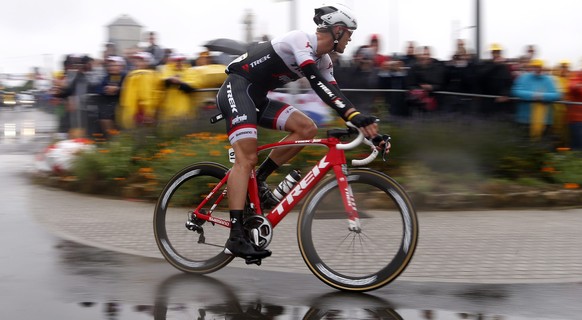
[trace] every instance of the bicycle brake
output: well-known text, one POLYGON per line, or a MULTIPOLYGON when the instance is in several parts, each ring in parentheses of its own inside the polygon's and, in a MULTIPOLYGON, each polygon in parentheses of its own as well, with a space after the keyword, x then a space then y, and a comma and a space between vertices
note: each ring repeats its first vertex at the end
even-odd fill
POLYGON ((382 135, 378 135, 372 139, 372 141, 375 146, 379 146, 381 142, 384 142, 384 144, 381 151, 383 161, 387 161, 387 148, 389 145, 391 140, 391 136, 386 134, 382 135))

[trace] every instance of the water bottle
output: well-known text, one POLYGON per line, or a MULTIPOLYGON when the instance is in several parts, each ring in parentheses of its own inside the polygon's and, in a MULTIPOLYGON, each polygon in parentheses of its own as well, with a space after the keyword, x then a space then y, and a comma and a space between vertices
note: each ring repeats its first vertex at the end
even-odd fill
POLYGON ((301 177, 300 173, 296 170, 292 170, 279 184, 275 190, 274 189, 273 194, 279 201, 300 181, 301 177))

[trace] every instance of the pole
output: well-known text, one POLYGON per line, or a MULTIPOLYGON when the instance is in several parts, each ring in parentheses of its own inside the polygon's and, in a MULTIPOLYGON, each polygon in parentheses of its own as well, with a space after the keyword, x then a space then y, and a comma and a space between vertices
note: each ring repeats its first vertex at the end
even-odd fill
POLYGON ((481 13, 481 2, 480 0, 476 0, 475 3, 476 8, 475 9, 476 20, 475 23, 475 35, 476 55, 476 59, 480 61, 481 55, 481 39, 480 35, 481 31, 481 17, 480 19, 481 13))
POLYGON ((297 28, 297 1, 295 0, 290 0, 290 30, 296 30, 297 28))

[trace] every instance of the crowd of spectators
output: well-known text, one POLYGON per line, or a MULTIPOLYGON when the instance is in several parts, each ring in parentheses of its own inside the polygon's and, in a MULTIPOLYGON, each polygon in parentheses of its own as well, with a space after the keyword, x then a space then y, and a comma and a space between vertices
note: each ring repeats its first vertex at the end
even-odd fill
POLYGON ((341 88, 378 89, 376 96, 368 91, 350 91, 345 94, 360 107, 373 109, 376 113, 380 107, 392 119, 437 115, 470 115, 481 118, 516 123, 526 137, 532 140, 549 142, 552 146, 567 147, 582 151, 582 106, 574 102, 582 102, 582 71, 573 71, 571 62, 564 60, 555 66, 546 65, 537 55, 535 45, 526 45, 523 55, 513 58, 505 57, 501 44, 490 44, 487 57, 479 59, 466 48, 463 40, 458 40, 454 52, 449 60, 434 59, 430 46, 422 46, 411 41, 407 43, 405 53, 386 56, 378 55, 379 40, 377 35, 371 35, 369 44, 358 47, 350 62, 339 60, 334 64, 334 74, 341 88))
MULTIPOLYGON (((447 114, 464 114, 500 121, 511 121, 523 128, 524 134, 533 140, 553 138, 557 145, 582 150, 582 105, 557 102, 562 101, 582 102, 582 71, 572 71, 570 61, 562 61, 555 67, 546 65, 537 55, 535 46, 529 44, 520 57, 506 58, 501 44, 490 44, 488 56, 478 60, 466 47, 463 40, 458 40, 451 58, 443 61, 434 58, 430 47, 408 42, 403 54, 380 55, 381 41, 378 35, 370 35, 368 44, 358 47, 350 58, 333 55, 334 75, 341 88, 346 89, 346 94, 358 107, 394 119, 401 119, 447 114)), ((218 87, 224 77, 224 64, 229 61, 216 61, 216 56, 207 51, 201 53, 194 59, 158 45, 155 33, 150 32, 148 47, 130 49, 121 53, 111 44, 106 44, 102 59, 71 55, 64 60, 63 71, 56 75, 52 93, 61 105, 61 132, 68 133, 74 128, 88 128, 86 101, 87 93, 97 98, 99 131, 106 135, 114 130, 129 129, 161 123, 173 123, 195 118, 201 101, 192 98, 197 89, 218 87), (209 68, 216 65, 212 72, 200 72, 201 68, 209 68)))
POLYGON ((209 51, 202 52, 194 59, 190 59, 185 55, 157 45, 156 33, 150 32, 148 46, 131 48, 120 54, 112 43, 106 43, 102 58, 93 58, 87 55, 68 55, 63 62, 63 70, 53 74, 53 85, 50 91, 60 119, 59 132, 64 136, 81 136, 102 135, 107 139, 110 134, 117 131, 156 126, 162 123, 176 131, 189 120, 195 119, 200 105, 215 94, 211 92, 204 92, 194 95, 195 89, 219 86, 225 77, 223 64, 219 61, 214 61, 209 51))

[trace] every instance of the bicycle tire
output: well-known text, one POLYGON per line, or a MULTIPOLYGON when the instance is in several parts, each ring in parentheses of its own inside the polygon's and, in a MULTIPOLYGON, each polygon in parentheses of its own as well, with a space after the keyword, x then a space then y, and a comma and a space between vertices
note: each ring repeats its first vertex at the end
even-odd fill
POLYGON ((302 206, 298 219, 297 235, 300 252, 310 271, 320 280, 334 288, 345 291, 356 291, 363 292, 377 289, 391 282, 401 274, 410 262, 416 248, 419 230, 417 215, 412 202, 404 190, 395 180, 380 172, 369 169, 355 169, 350 171, 347 177, 359 213, 361 228, 360 233, 348 230, 347 218, 335 176, 330 176, 315 187, 302 206), (371 250, 363 245, 374 244, 371 250))
MULTIPOLYGON (((204 274, 216 271, 227 265, 234 257, 223 252, 224 246, 228 238, 230 230, 229 228, 208 222, 199 223, 204 230, 202 243, 200 233, 188 229, 185 225, 189 216, 189 211, 197 207, 200 200, 212 190, 212 186, 224 178, 228 169, 221 164, 210 162, 201 162, 186 167, 173 176, 166 185, 161 193, 156 205, 153 222, 155 239, 161 253, 168 262, 179 270, 187 273, 204 274)), ((229 213, 226 201, 214 209, 213 216, 229 220, 229 213)), ((212 199, 214 199, 222 193, 216 192, 212 199)), ((214 201, 209 201, 207 208, 213 205, 214 201)))

